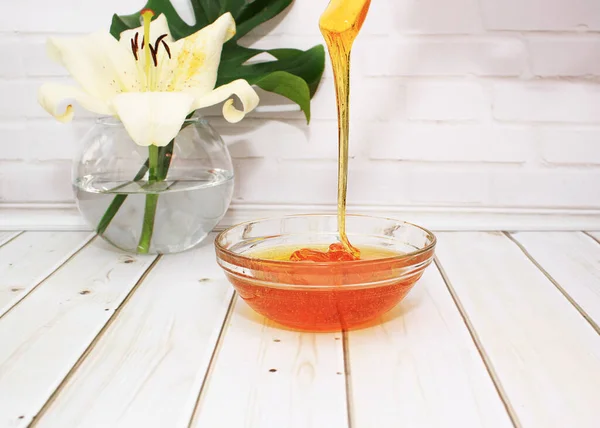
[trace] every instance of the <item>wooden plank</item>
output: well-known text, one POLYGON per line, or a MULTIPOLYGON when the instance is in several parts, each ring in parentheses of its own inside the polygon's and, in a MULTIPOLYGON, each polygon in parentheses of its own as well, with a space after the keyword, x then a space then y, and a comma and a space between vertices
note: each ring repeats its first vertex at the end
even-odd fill
POLYGON ((251 310, 244 301, 238 298, 214 366, 200 399, 196 415, 191 426, 196 428, 213 427, 241 428, 249 427, 272 428, 295 428, 346 427, 348 418, 346 404, 344 365, 341 333, 309 334, 278 328, 251 310))
POLYGON ((36 286, 58 268, 93 237, 89 232, 26 232, 0 248, 0 316, 13 306, 36 286))
POLYGON ((233 290, 214 261, 214 248, 210 239, 203 246, 193 251, 164 257, 154 268, 77 370, 36 424, 40 427, 104 426, 109 427, 185 427, 190 421, 197 397, 232 298, 233 290))
POLYGON ((513 426, 500 397, 463 320, 436 266, 431 266, 402 303, 383 317, 379 325, 366 329, 349 332, 349 354, 353 411, 355 426, 362 428, 375 428, 396 426, 417 427, 487 427, 504 428, 513 426))
POLYGON ((593 324, 596 330, 600 332, 599 323, 600 325, 600 245, 589 236, 579 232, 525 232, 512 234, 512 236, 535 261, 540 267, 546 271, 580 310, 593 324))
POLYGON ((8 231, 0 231, 0 246, 4 245, 5 244, 16 237, 17 236, 23 232, 17 231, 10 232, 8 231))
POLYGON ((597 397, 600 392, 600 337, 589 324, 552 283, 525 255, 517 245, 501 233, 440 233, 437 253, 449 281, 476 334, 522 427, 569 427, 588 428, 597 427, 600 414, 597 397))
POLYGON ((23 427, 28 424, 64 379, 138 281, 154 260, 153 256, 133 257, 116 251, 98 239, 87 246, 58 271, 38 287, 19 304, 0 319, 0 426, 23 427))

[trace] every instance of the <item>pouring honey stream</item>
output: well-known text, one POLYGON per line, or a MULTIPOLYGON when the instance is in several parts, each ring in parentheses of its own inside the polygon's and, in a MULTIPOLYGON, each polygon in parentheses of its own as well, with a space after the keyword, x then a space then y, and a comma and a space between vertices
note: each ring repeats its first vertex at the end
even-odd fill
POLYGON ((338 118, 338 175, 337 218, 340 243, 332 244, 326 252, 313 249, 302 249, 296 251, 290 256, 290 260, 301 261, 338 261, 359 260, 362 253, 349 242, 346 232, 346 212, 349 136, 350 86, 350 60, 352 46, 366 18, 371 0, 331 0, 327 8, 320 18, 319 27, 327 45, 332 64, 335 83, 338 118))
POLYGON ((338 118, 338 172, 337 223, 339 241, 328 246, 319 245, 308 248, 278 248, 252 254, 254 257, 276 260, 324 262, 332 262, 366 260, 398 256, 396 252, 379 248, 364 247, 359 249, 350 244, 346 231, 346 209, 348 166, 350 97, 350 61, 352 46, 366 18, 371 0, 331 0, 321 17, 319 23, 320 30, 327 44, 333 70, 335 83, 338 118))

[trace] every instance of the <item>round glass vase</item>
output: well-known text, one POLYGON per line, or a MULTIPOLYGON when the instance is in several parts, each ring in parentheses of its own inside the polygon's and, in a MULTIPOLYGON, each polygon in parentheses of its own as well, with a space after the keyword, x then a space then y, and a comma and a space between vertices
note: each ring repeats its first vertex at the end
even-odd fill
POLYGON ((220 136, 203 117, 194 117, 185 121, 179 134, 165 147, 143 147, 134 143, 119 120, 112 118, 99 118, 84 138, 79 155, 75 158, 73 168, 73 187, 78 208, 88 224, 104 239, 121 250, 139 254, 162 254, 180 252, 191 248, 203 241, 224 216, 232 199, 234 180, 233 168, 229 151, 220 136))

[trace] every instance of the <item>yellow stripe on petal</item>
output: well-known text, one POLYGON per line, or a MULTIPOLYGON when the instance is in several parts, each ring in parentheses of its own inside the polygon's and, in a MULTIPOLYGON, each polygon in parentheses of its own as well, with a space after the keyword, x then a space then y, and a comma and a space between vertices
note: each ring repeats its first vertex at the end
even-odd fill
POLYGON ((67 122, 73 119, 73 103, 76 102, 89 111, 105 115, 109 115, 113 113, 109 105, 102 100, 96 99, 80 89, 72 86, 52 83, 46 83, 41 86, 38 91, 38 100, 40 104, 44 109, 58 120, 62 122, 67 122))
POLYGON ((203 94, 199 91, 191 90, 185 91, 195 96, 195 101, 192 107, 194 110, 211 106, 227 100, 223 106, 223 115, 226 120, 232 123, 236 123, 242 120, 246 114, 255 109, 260 100, 258 95, 246 80, 240 79, 219 87, 207 94, 203 94), (229 98, 233 95, 237 96, 241 102, 244 109, 241 110, 236 109, 233 104, 234 100, 229 98))
POLYGON ((145 92, 141 93, 128 93, 117 95, 112 102, 118 115, 129 135, 135 143, 141 146, 166 146, 179 132, 194 102, 194 97, 186 93, 160 92, 145 92))
POLYGON ((235 34, 236 29, 234 17, 228 12, 219 17, 216 21, 193 34, 172 44, 173 59, 169 62, 167 72, 173 71, 168 86, 168 90, 177 91, 192 89, 206 93, 214 89, 217 79, 217 75, 220 62, 223 44, 232 38, 235 34))

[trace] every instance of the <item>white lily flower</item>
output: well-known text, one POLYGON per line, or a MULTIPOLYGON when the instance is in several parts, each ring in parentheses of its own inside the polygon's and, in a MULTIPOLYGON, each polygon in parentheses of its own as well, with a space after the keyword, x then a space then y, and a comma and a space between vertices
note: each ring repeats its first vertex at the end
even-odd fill
POLYGON ((58 120, 65 122, 72 120, 74 100, 86 109, 99 114, 116 116, 121 120, 132 139, 141 146, 165 146, 177 135, 187 115, 196 110, 224 102, 223 113, 226 120, 233 123, 238 122, 258 105, 259 99, 253 88, 243 79, 215 88, 223 44, 232 38, 235 33, 235 21, 230 13, 225 13, 212 24, 185 38, 175 42, 169 31, 166 18, 162 14, 149 24, 150 46, 145 46, 143 26, 123 32, 118 41, 108 33, 100 32, 73 38, 49 38, 47 46, 50 57, 65 67, 81 87, 49 83, 42 85, 38 94, 40 104, 58 120), (234 107, 231 95, 237 95, 244 109, 239 110, 234 107))

